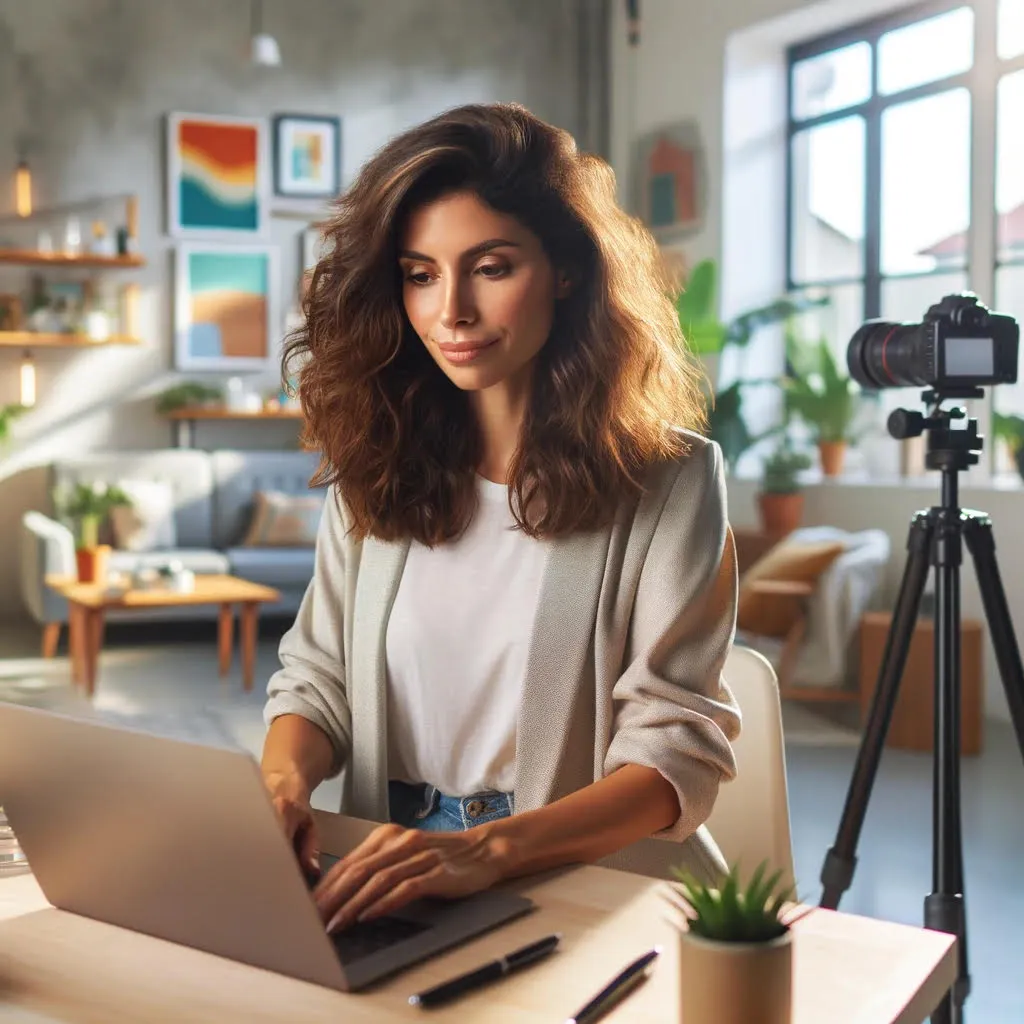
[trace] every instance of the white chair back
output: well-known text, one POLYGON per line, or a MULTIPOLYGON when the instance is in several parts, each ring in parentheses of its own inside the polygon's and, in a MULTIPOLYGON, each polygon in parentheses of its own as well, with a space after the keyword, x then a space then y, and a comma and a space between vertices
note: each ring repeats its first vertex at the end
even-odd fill
POLYGON ((761 861, 767 860, 772 871, 781 869, 788 883, 794 882, 794 875, 781 710, 776 675, 769 661, 756 651, 737 646, 729 654, 723 675, 741 710, 743 719, 741 731, 733 746, 738 768, 736 780, 722 784, 712 813, 706 824, 730 866, 740 864, 741 877, 747 877, 761 861))
MULTIPOLYGON (((768 861, 770 873, 781 868, 785 885, 794 881, 780 700, 776 675, 768 659, 753 650, 736 646, 731 650, 722 673, 741 710, 743 720, 741 732, 733 746, 737 764, 737 779, 721 785, 713 811, 705 825, 730 866, 739 864, 742 881, 763 861, 768 861)), ((604 866, 660 878, 673 878, 671 868, 680 864, 679 845, 663 839, 644 839, 597 862, 604 866)))

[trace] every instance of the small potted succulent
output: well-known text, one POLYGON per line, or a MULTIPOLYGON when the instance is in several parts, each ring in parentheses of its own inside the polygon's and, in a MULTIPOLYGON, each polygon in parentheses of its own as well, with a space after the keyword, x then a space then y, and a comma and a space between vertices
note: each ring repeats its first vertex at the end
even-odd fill
POLYGON ((70 521, 75 538, 78 582, 105 583, 110 546, 100 543, 100 529, 111 509, 117 506, 130 506, 133 502, 119 486, 97 483, 87 483, 79 481, 54 497, 58 517, 70 521))
POLYGON ((758 496, 758 503, 762 527, 765 533, 781 536, 789 534, 799 526, 803 517, 804 496, 799 476, 800 472, 809 468, 811 464, 810 456, 805 452, 794 449, 788 440, 784 440, 767 458, 764 464, 761 490, 758 496))
POLYGON ((792 923, 814 908, 797 906, 793 887, 784 883, 781 870, 769 875, 764 861, 745 884, 741 883, 738 868, 734 866, 720 887, 708 886, 673 868, 677 883, 668 883, 663 894, 675 912, 672 921, 678 928, 680 1019, 687 1024, 790 1024, 792 999, 792 923))

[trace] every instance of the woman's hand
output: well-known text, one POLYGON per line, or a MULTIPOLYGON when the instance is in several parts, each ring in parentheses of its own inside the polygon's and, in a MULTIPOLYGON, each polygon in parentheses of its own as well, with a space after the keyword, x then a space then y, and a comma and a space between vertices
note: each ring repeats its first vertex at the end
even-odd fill
POLYGON ((357 847, 336 863, 321 880, 314 891, 315 902, 329 932, 340 930, 359 920, 372 919, 395 911, 413 900, 426 896, 452 898, 464 896, 486 889, 503 878, 507 854, 507 841, 493 837, 486 824, 463 832, 431 832, 404 828, 392 823, 378 827, 357 847))
POLYGON ((301 869, 313 881, 320 878, 319 855, 319 840, 312 812, 309 791, 294 775, 266 774, 263 779, 270 793, 273 806, 284 829, 286 836, 296 852, 301 869))

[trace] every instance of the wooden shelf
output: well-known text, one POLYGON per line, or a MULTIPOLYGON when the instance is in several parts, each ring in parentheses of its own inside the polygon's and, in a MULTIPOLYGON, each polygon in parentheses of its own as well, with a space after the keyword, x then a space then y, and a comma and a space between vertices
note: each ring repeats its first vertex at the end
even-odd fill
POLYGON ((83 253, 79 255, 70 255, 58 252, 44 252, 29 250, 0 248, 0 264, 7 264, 29 266, 43 266, 97 268, 115 269, 120 268, 138 268, 146 265, 145 259, 140 255, 127 255, 107 256, 90 253, 83 253))
POLYGON ((176 409, 164 414, 168 419, 180 421, 207 420, 290 420, 303 418, 301 408, 284 408, 277 410, 262 410, 253 412, 233 410, 222 407, 210 407, 197 406, 176 409))
POLYGON ((66 333, 49 333, 14 331, 0 331, 0 346, 24 348, 85 348, 115 345, 126 345, 130 346, 142 344, 141 339, 128 336, 116 335, 102 341, 93 339, 85 335, 66 333))

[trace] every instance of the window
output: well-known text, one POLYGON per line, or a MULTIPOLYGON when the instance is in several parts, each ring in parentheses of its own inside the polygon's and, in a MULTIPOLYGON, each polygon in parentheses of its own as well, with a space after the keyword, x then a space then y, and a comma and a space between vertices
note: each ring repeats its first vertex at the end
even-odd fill
MULTIPOLYGON (((1024 0, 936 0, 792 48, 789 53, 789 118, 787 284, 792 291, 810 288, 826 290, 834 300, 824 328, 842 358, 852 332, 867 318, 919 321, 929 306, 951 291, 976 290, 983 302, 1024 322, 1024 130, 1024 0), (989 126, 995 120, 995 252, 985 268, 971 267, 972 144, 976 119, 989 126)), ((1024 414, 1024 382, 991 390, 996 408, 1024 414)), ((914 401, 901 388, 880 395, 885 409, 914 401)))

